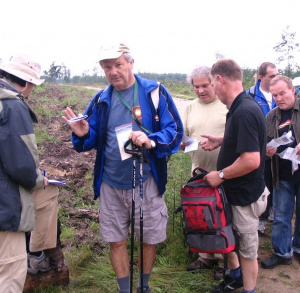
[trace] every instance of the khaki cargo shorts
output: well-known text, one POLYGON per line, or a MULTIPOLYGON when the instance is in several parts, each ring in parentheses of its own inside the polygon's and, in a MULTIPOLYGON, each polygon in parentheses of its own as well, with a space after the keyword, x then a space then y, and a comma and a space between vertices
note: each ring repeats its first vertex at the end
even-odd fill
POLYGON ((20 232, 0 231, 0 292, 23 292, 23 288, 25 281, 27 273, 27 258, 25 238, 25 232, 20 232))
POLYGON ((239 237, 239 252, 242 257, 253 260, 258 257, 257 250, 258 252, 258 232, 259 216, 265 211, 267 204, 267 200, 269 193, 268 189, 266 187, 264 191, 257 201, 247 206, 232 206, 233 218, 233 228, 236 230, 239 237))
MULTIPOLYGON (((108 242, 117 242, 122 241, 128 238, 130 224, 132 211, 132 189, 124 190, 115 188, 103 182, 102 181, 100 192, 100 213, 99 217, 100 227, 100 233, 103 241, 108 242)), ((163 197, 159 196, 159 192, 157 186, 153 177, 152 176, 143 183, 143 241, 148 244, 152 244, 153 245, 162 242, 166 239, 166 232, 168 216, 168 212, 166 204, 163 197)), ((140 189, 138 185, 135 190, 135 233, 139 239, 140 234, 140 189)))
POLYGON ((50 184, 44 188, 32 191, 35 211, 35 229, 31 232, 30 245, 30 251, 32 252, 41 251, 46 249, 55 248, 57 243, 57 226, 58 204, 58 200, 59 190, 57 186, 50 184))

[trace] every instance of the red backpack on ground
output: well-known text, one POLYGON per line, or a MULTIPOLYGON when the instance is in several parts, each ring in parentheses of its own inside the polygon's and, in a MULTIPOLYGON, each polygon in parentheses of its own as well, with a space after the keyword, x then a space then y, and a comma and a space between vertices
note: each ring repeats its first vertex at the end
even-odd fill
POLYGON ((214 253, 228 253, 234 250, 236 246, 234 234, 232 227, 232 214, 231 207, 227 200, 223 187, 221 185, 214 188, 210 187, 202 178, 209 172, 199 167, 193 170, 193 176, 181 189, 181 207, 178 209, 183 211, 184 227, 184 233, 186 237, 186 241, 189 246, 191 251, 195 252, 214 253), (197 170, 202 173, 197 174, 197 170))

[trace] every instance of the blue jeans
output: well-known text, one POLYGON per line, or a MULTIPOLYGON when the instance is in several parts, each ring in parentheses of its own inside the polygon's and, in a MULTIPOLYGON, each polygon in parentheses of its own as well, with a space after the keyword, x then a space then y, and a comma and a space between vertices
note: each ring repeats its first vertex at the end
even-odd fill
POLYGON ((290 182, 286 181, 279 181, 279 189, 273 189, 273 201, 274 221, 272 227, 272 243, 275 254, 281 257, 288 258, 292 257, 293 251, 300 253, 300 187, 300 183, 294 184, 290 182), (293 242, 292 239, 292 220, 294 212, 295 204, 295 198, 296 200, 296 215, 294 235, 293 242))

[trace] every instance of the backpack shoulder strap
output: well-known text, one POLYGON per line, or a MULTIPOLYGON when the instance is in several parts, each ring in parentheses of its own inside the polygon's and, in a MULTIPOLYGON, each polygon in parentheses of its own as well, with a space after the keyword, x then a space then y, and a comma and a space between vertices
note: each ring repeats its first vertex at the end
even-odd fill
POLYGON ((89 117, 89 119, 92 114, 93 108, 96 106, 98 109, 100 99, 102 95, 107 89, 106 87, 104 90, 102 90, 98 91, 92 99, 92 100, 88 108, 86 113, 89 117))
POLYGON ((161 83, 157 81, 158 87, 151 91, 151 98, 155 109, 157 112, 159 101, 159 95, 161 84, 161 83))
POLYGON ((249 92, 249 93, 254 99, 255 95, 255 86, 251 86, 253 87, 250 87, 249 92))

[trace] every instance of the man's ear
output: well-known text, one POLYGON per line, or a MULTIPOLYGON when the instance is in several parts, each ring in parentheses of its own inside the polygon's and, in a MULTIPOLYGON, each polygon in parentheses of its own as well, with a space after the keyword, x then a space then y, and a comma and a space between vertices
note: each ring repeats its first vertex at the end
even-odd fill
POLYGON ((219 83, 223 84, 224 82, 224 80, 222 76, 220 75, 216 75, 216 79, 219 83))
POLYGON ((132 70, 133 69, 134 61, 134 60, 133 58, 130 62, 130 66, 132 70))

